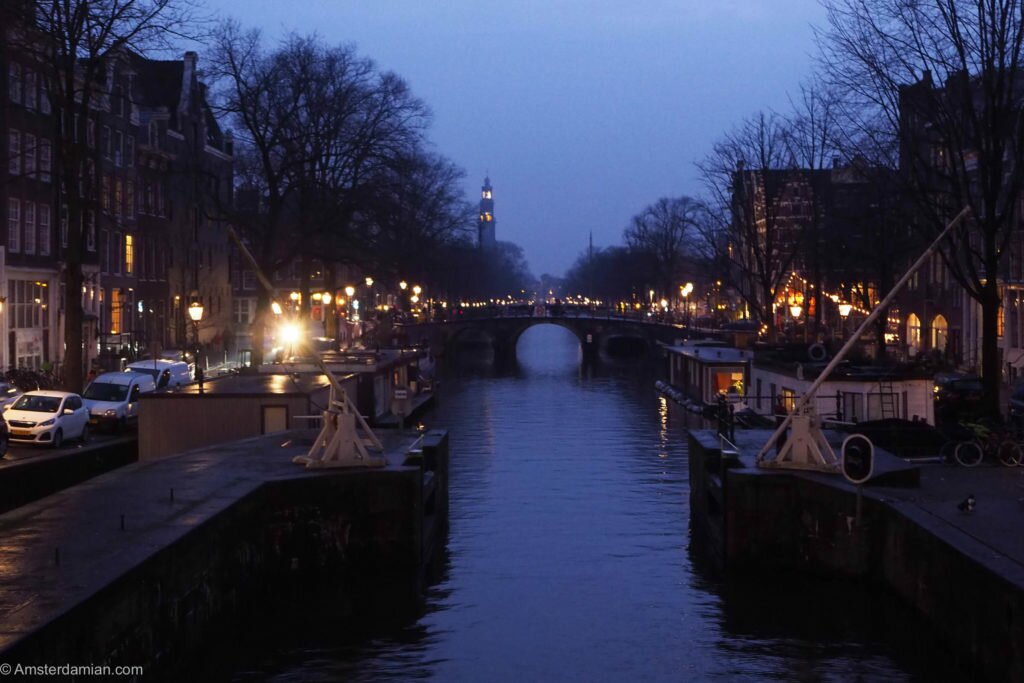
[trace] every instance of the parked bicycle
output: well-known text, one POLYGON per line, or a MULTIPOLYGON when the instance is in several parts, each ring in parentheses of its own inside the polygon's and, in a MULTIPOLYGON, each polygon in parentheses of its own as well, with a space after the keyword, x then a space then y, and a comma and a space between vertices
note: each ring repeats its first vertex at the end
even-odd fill
POLYGON ((940 454, 944 461, 949 462, 954 460, 963 467, 974 467, 980 464, 986 455, 994 457, 1004 466, 1011 467, 1021 464, 1024 459, 1024 448, 1018 435, 1008 427, 984 420, 973 422, 960 422, 941 449, 940 454))

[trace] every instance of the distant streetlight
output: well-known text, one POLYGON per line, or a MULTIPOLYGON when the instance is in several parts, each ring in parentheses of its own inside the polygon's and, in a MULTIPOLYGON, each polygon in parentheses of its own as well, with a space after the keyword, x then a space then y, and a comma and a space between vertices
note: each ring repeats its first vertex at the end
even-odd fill
POLYGON ((365 283, 367 287, 372 287, 374 283, 374 279, 371 277, 367 276, 365 279, 365 283))
POLYGON ((273 314, 278 315, 282 315, 283 311, 282 306, 276 301, 271 302, 271 307, 273 314))
POLYGON ((422 288, 418 285, 414 285, 412 289, 414 294, 414 295, 418 296, 422 291, 422 288))
POLYGON ((402 291, 404 291, 407 289, 408 285, 406 281, 402 280, 401 282, 400 280, 399 286, 402 291))
POLYGON ((793 319, 795 320, 799 318, 803 310, 802 306, 795 304, 789 307, 789 310, 793 319))
POLYGON ((843 303, 838 305, 839 312, 841 316, 844 320, 848 317, 852 310, 853 305, 848 303, 843 303))
POLYGON ((355 291, 355 287, 351 285, 345 287, 345 294, 350 298, 354 295, 355 291))

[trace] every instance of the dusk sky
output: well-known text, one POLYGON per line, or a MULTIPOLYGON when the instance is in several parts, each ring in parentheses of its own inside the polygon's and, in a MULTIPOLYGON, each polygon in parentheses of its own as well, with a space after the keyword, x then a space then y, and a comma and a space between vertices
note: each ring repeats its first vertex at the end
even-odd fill
POLYGON ((521 244, 534 274, 562 275, 586 245, 591 230, 596 247, 620 244, 629 218, 660 197, 700 193, 694 162, 708 153, 714 140, 744 117, 762 109, 787 110, 789 96, 810 73, 814 46, 811 26, 823 24, 824 12, 815 0, 513 0, 501 3, 482 0, 210 0, 202 4, 260 30, 274 41, 286 32, 317 33, 328 43, 355 43, 359 53, 400 74, 434 113, 430 137, 437 149, 466 170, 466 195, 476 203, 484 175, 489 172, 494 189, 497 239, 521 244))

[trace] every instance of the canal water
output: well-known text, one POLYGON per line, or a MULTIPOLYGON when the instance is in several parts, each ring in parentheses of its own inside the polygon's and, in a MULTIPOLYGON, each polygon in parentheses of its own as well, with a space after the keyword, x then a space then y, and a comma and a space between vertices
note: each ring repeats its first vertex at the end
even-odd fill
POLYGON ((651 369, 634 362, 605 362, 594 368, 581 368, 577 339, 561 327, 543 326, 530 329, 519 342, 517 367, 495 370, 486 352, 463 351, 445 367, 438 408, 424 421, 451 431, 451 512, 448 545, 422 608, 412 613, 371 597, 364 606, 309 604, 286 615, 269 614, 238 629, 205 673, 227 680, 328 681, 430 680, 445 681, 647 681, 909 681, 964 680, 920 620, 888 595, 845 583, 775 575, 722 578, 712 573, 690 541, 685 430, 687 415, 654 393, 651 369))

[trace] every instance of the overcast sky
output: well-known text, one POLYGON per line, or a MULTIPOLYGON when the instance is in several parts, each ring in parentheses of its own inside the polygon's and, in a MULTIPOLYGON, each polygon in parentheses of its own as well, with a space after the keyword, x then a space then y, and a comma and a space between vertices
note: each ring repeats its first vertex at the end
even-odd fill
POLYGON ((592 230, 595 246, 618 245, 629 218, 660 197, 698 194, 701 188, 693 165, 722 133, 758 109, 787 110, 788 96, 810 72, 814 49, 811 25, 821 25, 825 14, 814 0, 409 0, 207 0, 201 4, 276 39, 289 31, 318 34, 328 43, 355 43, 360 54, 401 75, 434 112, 430 137, 436 148, 466 170, 466 194, 476 203, 484 175, 489 172, 494 189, 497 238, 522 245, 535 275, 562 275, 586 246, 592 230))

